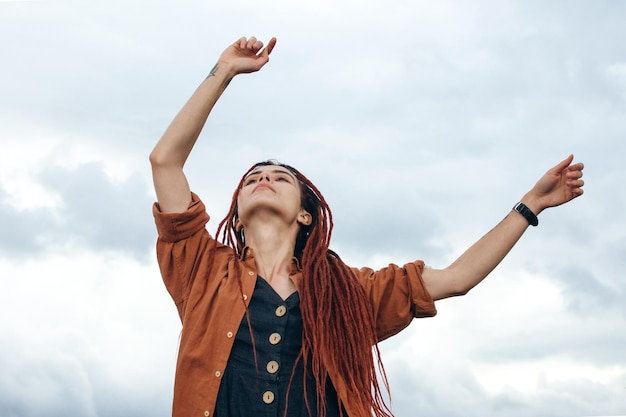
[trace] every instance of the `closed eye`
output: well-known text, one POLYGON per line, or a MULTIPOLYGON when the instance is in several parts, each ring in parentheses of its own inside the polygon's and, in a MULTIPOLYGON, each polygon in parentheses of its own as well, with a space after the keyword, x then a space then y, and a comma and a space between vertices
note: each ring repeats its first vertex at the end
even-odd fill
MULTIPOLYGON (((271 170, 272 180, 278 182, 278 181, 282 182, 295 183, 295 178, 290 175, 282 170, 271 170)), ((255 171, 250 174, 244 181, 242 186, 247 186, 258 182, 261 176, 266 175, 262 172, 255 171)))
POLYGON ((250 185, 256 183, 257 179, 257 178, 255 175, 254 177, 250 177, 244 181, 244 186, 250 185))

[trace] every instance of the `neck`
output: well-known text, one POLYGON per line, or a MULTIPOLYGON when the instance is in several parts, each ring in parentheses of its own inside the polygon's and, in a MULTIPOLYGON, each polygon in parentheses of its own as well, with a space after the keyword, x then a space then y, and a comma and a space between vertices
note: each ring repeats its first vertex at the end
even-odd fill
POLYGON ((274 224, 263 222, 249 225, 244 229, 246 243, 254 252, 254 258, 258 273, 270 283, 280 280, 289 279, 289 268, 294 253, 296 236, 299 228, 297 224, 291 227, 278 227, 274 224))

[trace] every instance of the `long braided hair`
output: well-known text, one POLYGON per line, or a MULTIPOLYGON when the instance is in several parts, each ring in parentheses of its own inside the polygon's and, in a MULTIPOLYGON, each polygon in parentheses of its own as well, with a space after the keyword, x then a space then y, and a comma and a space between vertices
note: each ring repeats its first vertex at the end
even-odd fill
POLYGON ((239 193, 248 174, 257 167, 273 165, 288 169, 299 180, 302 207, 313 217, 309 226, 302 225, 296 239, 294 255, 300 262, 303 278, 299 296, 303 325, 302 349, 300 355, 306 369, 310 363, 317 390, 317 409, 320 417, 326 417, 325 398, 329 367, 334 369, 347 388, 351 397, 355 398, 367 416, 392 417, 391 411, 384 400, 376 371, 380 370, 387 393, 389 388, 378 350, 372 308, 363 288, 352 271, 329 247, 333 224, 331 211, 326 201, 314 184, 295 168, 272 160, 255 164, 245 173, 234 193, 229 213, 219 224, 216 235, 225 244, 230 246, 240 254, 246 244, 243 230, 237 228, 238 212, 237 201, 239 193))

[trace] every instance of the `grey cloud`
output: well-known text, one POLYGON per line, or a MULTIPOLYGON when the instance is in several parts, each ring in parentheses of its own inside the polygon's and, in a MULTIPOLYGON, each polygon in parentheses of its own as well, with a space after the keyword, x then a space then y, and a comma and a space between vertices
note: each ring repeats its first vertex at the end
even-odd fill
POLYGON ((626 328, 620 320, 601 319, 590 314, 588 319, 583 319, 576 321, 562 321, 555 325, 547 325, 541 328, 525 329, 523 322, 518 331, 512 333, 508 331, 505 336, 493 335, 489 339, 489 343, 474 351, 470 356, 475 360, 485 363, 505 364, 520 361, 566 357, 574 361, 585 363, 591 363, 601 366, 609 366, 616 363, 623 363, 625 359, 623 346, 626 346, 626 328))
POLYGON ((78 241, 96 249, 111 249, 125 251, 136 254, 143 253, 154 239, 155 234, 151 214, 151 200, 148 195, 146 183, 137 176, 132 177, 121 184, 116 184, 107 178, 102 163, 92 163, 79 166, 76 170, 52 169, 46 170, 41 177, 42 183, 56 190, 62 196, 64 203, 61 214, 62 221, 64 228, 62 232, 77 237, 78 241))
POLYGON ((443 228, 442 219, 427 206, 418 202, 410 195, 403 194, 391 187, 385 190, 377 190, 375 199, 370 199, 367 190, 357 186, 351 190, 339 189, 335 192, 342 193, 343 197, 333 209, 337 226, 334 241, 348 252, 357 252, 362 256, 368 257, 377 254, 384 254, 392 258, 402 259, 408 262, 418 258, 428 260, 443 257, 443 249, 430 244, 432 238, 440 234, 443 228))
POLYGON ((397 417, 421 416, 428 417, 448 416, 455 417, 517 417, 538 416, 551 417, 597 415, 619 415, 624 412, 625 401, 622 387, 618 379, 612 384, 602 384, 587 380, 568 379, 559 381, 549 381, 544 378, 539 380, 537 389, 528 393, 507 387, 496 393, 492 393, 484 389, 471 371, 456 358, 442 356, 437 352, 435 357, 430 356, 409 362, 397 361, 386 368, 390 376, 394 411, 397 417))
POLYGON ((71 170, 60 168, 46 168, 39 176, 40 183, 61 197, 62 204, 58 209, 51 211, 43 209, 19 212, 5 203, 0 207, 1 212, 0 220, 3 232, 0 241, 0 247, 4 252, 20 255, 34 254, 41 251, 66 249, 71 247, 123 252, 139 258, 145 258, 156 236, 151 214, 152 201, 147 192, 147 184, 138 176, 134 176, 121 183, 115 183, 105 175, 103 163, 89 163, 71 170))
POLYGON ((94 417, 98 415, 96 409, 91 401, 92 397, 91 386, 89 382, 71 360, 56 358, 62 360, 55 360, 51 358, 42 358, 38 361, 25 364, 19 363, 27 369, 18 369, 13 371, 4 366, 5 378, 9 377, 0 391, 0 414, 6 417, 35 417, 44 415, 54 417, 65 417, 69 416, 86 417, 94 417))
MULTIPOLYGON (((4 417, 145 417, 149 416, 164 417, 171 415, 171 394, 160 390, 153 386, 154 380, 135 386, 125 386, 119 383, 120 375, 114 375, 117 382, 107 375, 107 370, 102 369, 101 358, 89 357, 89 348, 77 353, 75 346, 61 347, 57 341, 44 346, 17 345, 14 341, 2 340, 0 366, 3 370, 0 380, 0 414, 4 417)), ((116 364, 116 371, 120 373, 126 372, 122 366, 116 364)))
POLYGON ((0 190, 0 252, 10 253, 20 255, 31 253, 39 248, 39 243, 37 239, 38 234, 48 226, 50 213, 48 211, 41 209, 19 211, 7 203, 7 195, 1 187, 0 190))
POLYGON ((563 288, 563 294, 568 303, 568 307, 578 314, 583 315, 594 315, 614 309, 622 310, 622 314, 626 317, 626 305, 623 300, 626 298, 626 285, 623 280, 614 282, 617 286, 621 284, 622 288, 610 288, 603 284, 590 269, 579 266, 575 267, 567 266, 557 273, 553 275, 560 283, 563 288))
MULTIPOLYGON (((566 357, 574 361, 593 364, 602 367, 618 363, 623 364, 626 359, 624 348, 626 344, 626 306, 624 302, 626 284, 616 274, 600 279, 598 274, 607 269, 600 267, 593 271, 582 265, 582 261, 573 264, 571 259, 565 259, 542 271, 533 268, 534 272, 544 276, 559 289, 568 317, 556 318, 547 313, 545 320, 539 320, 535 323, 513 323, 503 332, 490 335, 489 342, 472 353, 472 358, 481 362, 504 364, 522 360, 549 359, 559 357, 566 357)), ((550 256, 548 251, 545 256, 550 256)))

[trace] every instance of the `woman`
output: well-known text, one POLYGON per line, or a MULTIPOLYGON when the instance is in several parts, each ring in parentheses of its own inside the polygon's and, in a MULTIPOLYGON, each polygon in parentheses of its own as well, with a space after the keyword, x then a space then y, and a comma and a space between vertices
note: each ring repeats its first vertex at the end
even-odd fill
POLYGON ((277 39, 272 38, 266 47, 253 37, 239 39, 223 52, 214 68, 177 115, 150 155, 157 200, 153 210, 159 232, 157 255, 164 282, 176 304, 183 325, 175 382, 173 416, 211 416, 228 417, 257 415, 288 416, 389 416, 376 375, 377 354, 376 343, 399 332, 415 318, 436 315, 434 301, 467 293, 496 267, 542 210, 567 202, 583 194, 582 163, 572 164, 572 155, 549 170, 496 227, 474 244, 451 265, 443 269, 424 268, 422 260, 379 270, 348 268, 329 247, 332 225, 332 214, 318 189, 301 173, 290 166, 267 162, 254 165, 243 177, 234 194, 230 212, 218 227, 219 242, 204 229, 209 217, 201 200, 191 191, 182 169, 214 105, 235 75, 259 71, 268 61, 277 39))

